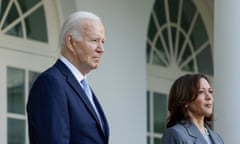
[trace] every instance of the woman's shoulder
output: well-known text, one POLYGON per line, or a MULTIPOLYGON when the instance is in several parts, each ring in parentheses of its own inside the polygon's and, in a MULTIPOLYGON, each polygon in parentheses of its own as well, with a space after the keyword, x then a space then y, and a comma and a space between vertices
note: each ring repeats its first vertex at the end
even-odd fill
POLYGON ((185 129, 186 125, 182 123, 178 123, 180 124, 175 124, 174 126, 167 128, 165 132, 178 133, 184 133, 182 132, 186 131, 186 127, 185 129))
POLYGON ((173 126, 166 129, 163 135, 163 142, 166 142, 163 144, 168 144, 166 143, 172 144, 168 141, 172 141, 171 142, 173 141, 178 142, 182 141, 180 142, 184 143, 192 143, 194 141, 193 137, 190 136, 189 129, 193 127, 192 123, 186 122, 182 122, 184 123, 180 123, 173 125, 173 126))
POLYGON ((167 138, 168 139, 170 137, 175 139, 179 139, 184 138, 187 134, 188 136, 187 131, 184 124, 175 124, 175 125, 166 129, 163 135, 163 138, 167 138))
POLYGON ((224 142, 221 136, 216 132, 209 128, 208 127, 208 131, 212 138, 220 144, 224 144, 224 142))

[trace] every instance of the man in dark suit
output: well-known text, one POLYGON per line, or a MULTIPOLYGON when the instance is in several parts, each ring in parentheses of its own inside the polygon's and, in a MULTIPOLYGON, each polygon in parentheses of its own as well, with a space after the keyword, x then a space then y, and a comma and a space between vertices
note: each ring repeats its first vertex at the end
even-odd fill
POLYGON ((92 13, 88 12, 76 12, 68 17, 65 21, 62 27, 59 38, 59 44, 61 48, 61 56, 52 67, 47 70, 40 75, 35 82, 30 92, 27 107, 30 144, 108 144, 109 138, 109 129, 107 121, 102 108, 93 92, 86 82, 86 75, 92 70, 97 68, 104 50, 105 32, 104 27, 99 17, 92 13))

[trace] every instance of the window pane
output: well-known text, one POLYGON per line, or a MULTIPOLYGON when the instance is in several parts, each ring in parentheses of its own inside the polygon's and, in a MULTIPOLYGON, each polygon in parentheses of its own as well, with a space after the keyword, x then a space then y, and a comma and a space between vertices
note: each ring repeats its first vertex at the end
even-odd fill
POLYGON ((178 16, 179 6, 179 1, 177 0, 178 1, 174 0, 168 0, 169 9, 170 17, 171 22, 177 23, 178 16))
POLYGON ((149 63, 150 63, 151 53, 152 50, 150 49, 152 49, 149 43, 147 43, 146 54, 146 62, 149 63))
MULTIPOLYGON (((156 42, 155 45, 156 51, 158 51, 160 53, 164 60, 168 62, 167 56, 164 49, 162 44, 161 39, 162 38, 158 37, 156 42)), ((165 65, 164 64, 163 60, 159 60, 161 61, 161 65, 165 65)))
POLYGON ((48 42, 47 31, 46 23, 45 19, 45 15, 43 6, 42 6, 34 12, 28 17, 25 19, 27 32, 27 38, 29 39, 36 40, 44 42, 48 42))
POLYGON ((29 74, 29 90, 30 90, 34 82, 38 76, 40 74, 38 72, 34 72, 30 71, 29 74))
POLYGON ((166 44, 166 48, 168 51, 169 53, 170 51, 170 45, 169 40, 170 36, 169 35, 168 30, 166 27, 164 30, 163 28, 162 35, 163 33, 163 38, 166 44))
POLYGON ((200 48, 202 44, 206 42, 207 40, 208 42, 208 38, 206 30, 203 22, 200 16, 198 16, 196 23, 194 26, 193 32, 192 33, 190 37, 191 39, 191 41, 195 49, 196 50, 200 48))
POLYGON ((162 143, 160 138, 154 138, 154 144, 162 144, 162 143))
POLYGON ((24 70, 13 68, 7 68, 7 100, 8 112, 20 114, 24 114, 25 112, 25 87, 24 83, 25 79, 25 74, 24 70))
POLYGON ((7 6, 9 2, 10 1, 3 0, 5 1, 1 1, 0 7, 1 5, 0 12, 0 21, 1 21, 6 10, 7 6))
POLYGON ((42 0, 18 0, 20 6, 23 12, 25 12, 31 8, 39 2, 42 0))
POLYGON ((193 72, 195 72, 195 66, 192 58, 191 57, 193 54, 191 49, 189 45, 187 45, 182 57, 181 60, 180 64, 184 63, 184 62, 190 58, 192 59, 189 61, 189 62, 182 66, 182 69, 186 71, 193 72))
POLYGON ((209 44, 207 47, 208 48, 205 48, 199 55, 198 53, 197 59, 199 70, 200 72, 205 74, 212 75, 214 74, 213 63, 212 52, 209 44))
POLYGON ((167 65, 165 64, 157 53, 156 51, 153 52, 153 55, 152 59, 153 57, 152 64, 158 65, 165 66, 167 65))
POLYGON ((150 138, 151 137, 147 136, 147 144, 150 144, 150 138))
POLYGON ((147 132, 150 132, 150 108, 151 104, 150 103, 150 93, 151 92, 147 91, 147 132))
POLYGON ((150 19, 148 30, 148 34, 147 35, 149 40, 152 41, 153 41, 156 34, 156 31, 158 31, 157 27, 152 15, 151 14, 150 19))
POLYGON ((15 5, 11 5, 13 6, 11 7, 9 12, 7 16, 5 21, 4 22, 2 29, 6 28, 6 26, 8 26, 10 24, 19 17, 19 15, 17 11, 17 9, 15 5))
POLYGON ((173 54, 176 54, 176 50, 177 52, 176 48, 175 44, 176 45, 177 29, 175 27, 171 27, 171 31, 172 35, 171 33, 172 38, 172 42, 173 48, 175 53, 173 54))
POLYGON ((163 132, 165 128, 165 126, 166 122, 165 124, 167 113, 167 96, 163 94, 158 93, 154 93, 153 95, 154 99, 154 132, 159 133, 163 133, 163 132))
POLYGON ((8 136, 7 141, 8 139, 8 144, 25 144, 25 122, 24 120, 20 120, 8 118, 7 122, 8 128, 8 136))
POLYGON ((182 68, 183 70, 191 72, 191 71, 194 72, 195 72, 194 65, 195 67, 193 60, 190 61, 182 68))
POLYGON ((154 8, 153 9, 157 17, 157 20, 159 21, 157 21, 160 26, 164 25, 165 24, 167 20, 166 19, 166 12, 165 14, 166 10, 165 7, 164 0, 156 0, 154 6, 154 8))
POLYGON ((184 32, 188 32, 189 29, 194 15, 196 11, 196 7, 195 6, 191 0, 190 1, 188 0, 184 0, 183 3, 182 15, 181 18, 182 18, 181 23, 181 27, 186 31, 184 32))
POLYGON ((23 32, 21 23, 18 23, 18 24, 13 27, 13 28, 6 32, 8 35, 16 36, 21 37, 23 37, 23 32))

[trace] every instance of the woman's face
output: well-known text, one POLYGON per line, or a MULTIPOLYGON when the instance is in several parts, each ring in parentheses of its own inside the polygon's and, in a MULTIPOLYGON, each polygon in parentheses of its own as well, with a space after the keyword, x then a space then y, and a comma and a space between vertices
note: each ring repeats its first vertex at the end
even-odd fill
POLYGON ((190 113, 190 117, 195 118, 201 118, 208 117, 212 114, 213 110, 213 98, 212 93, 213 91, 207 80, 203 78, 201 78, 200 81, 200 87, 198 91, 198 95, 196 99, 192 102, 188 104, 188 112, 190 113))

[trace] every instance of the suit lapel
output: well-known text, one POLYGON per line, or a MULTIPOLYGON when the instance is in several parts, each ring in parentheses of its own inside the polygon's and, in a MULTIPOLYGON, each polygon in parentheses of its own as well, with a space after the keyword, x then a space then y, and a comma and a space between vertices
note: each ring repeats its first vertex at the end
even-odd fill
POLYGON ((70 77, 69 76, 67 80, 69 84, 72 88, 78 95, 82 100, 85 104, 86 106, 97 121, 98 121, 97 118, 96 114, 90 102, 87 97, 87 96, 82 88, 75 78, 70 77))
POLYGON ((218 144, 219 142, 215 133, 209 128, 208 129, 208 130, 210 137, 214 144, 218 144))
POLYGON ((103 129, 102 129, 104 132, 105 136, 108 136, 109 134, 109 130, 108 123, 103 110, 97 98, 92 90, 91 90, 93 97, 93 99, 97 109, 102 121, 103 129))
MULTIPOLYGON (((102 129, 100 124, 96 114, 92 105, 88 99, 87 96, 82 88, 76 79, 71 72, 65 65, 64 63, 63 63, 59 60, 58 60, 55 65, 63 74, 64 76, 65 74, 68 83, 71 87, 78 95, 83 102, 86 106, 88 110, 89 110, 91 114, 97 122, 100 128, 102 129)), ((101 108, 101 116, 102 118, 102 113, 103 113, 101 108)), ((99 102, 98 104, 98 108, 100 106, 99 102)), ((102 130, 104 135, 105 135, 105 132, 102 130)))
POLYGON ((183 126, 186 128, 186 129, 189 135, 190 136, 194 138, 194 144, 207 144, 207 142, 201 133, 196 126, 192 123, 188 123, 183 126))

